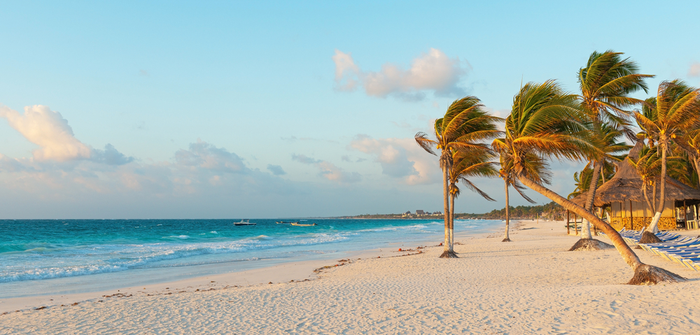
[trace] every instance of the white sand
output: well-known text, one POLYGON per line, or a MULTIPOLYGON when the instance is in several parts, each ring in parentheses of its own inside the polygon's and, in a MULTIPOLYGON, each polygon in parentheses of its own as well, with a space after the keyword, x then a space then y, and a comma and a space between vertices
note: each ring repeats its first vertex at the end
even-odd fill
MULTIPOLYGON (((241 278, 239 273, 170 284, 170 286, 129 289, 130 297, 93 298, 73 306, 55 306, 40 310, 25 309, 0 316, 0 333, 24 334, 101 333, 165 334, 178 333, 195 334, 218 333, 261 334, 294 333, 338 333, 349 334, 402 333, 553 334, 700 334, 699 273, 639 250, 638 254, 645 263, 659 266, 689 278, 685 283, 650 286, 630 286, 622 284, 632 277, 632 272, 614 249, 591 252, 566 252, 578 237, 567 236, 561 222, 528 222, 520 228, 534 228, 511 232, 512 243, 501 243, 501 234, 457 238, 459 259, 438 259, 442 248, 428 248, 425 253, 406 257, 361 259, 350 264, 325 270, 316 278, 311 271, 317 264, 309 262, 247 272, 245 282, 276 283, 224 288, 241 278), (289 283, 288 278, 311 281, 289 283), (167 294, 184 288, 188 292, 167 294), (206 287, 216 288, 210 291, 201 291, 206 287)), ((17 304, 3 301, 0 305, 17 304)))

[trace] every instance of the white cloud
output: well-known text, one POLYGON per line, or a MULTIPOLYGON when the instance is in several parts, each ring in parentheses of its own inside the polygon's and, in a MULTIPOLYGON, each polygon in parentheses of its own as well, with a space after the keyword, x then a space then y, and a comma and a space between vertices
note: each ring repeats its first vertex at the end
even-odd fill
POLYGON ((700 62, 693 62, 695 63, 691 64, 688 74, 688 76, 692 77, 696 77, 700 76, 700 62))
POLYGON ((51 160, 64 161, 85 158, 90 158, 91 152, 90 148, 75 138, 71 128, 59 112, 51 111, 47 106, 36 105, 24 107, 24 115, 4 106, 0 106, 0 116, 7 119, 11 127, 21 133, 26 139, 41 147, 33 152, 35 160, 51 160))
POLYGON ((329 162, 308 157, 304 155, 298 155, 292 155, 292 159, 303 164, 312 165, 319 169, 319 174, 328 180, 343 183, 353 183, 361 181, 361 175, 356 172, 347 172, 333 164, 329 162))
POLYGON ((71 128, 59 112, 51 111, 47 106, 36 105, 25 107, 23 114, 4 106, 0 106, 0 117, 6 118, 10 126, 16 130, 31 142, 41 147, 33 151, 33 158, 38 161, 54 161, 63 162, 84 159, 90 159, 96 162, 111 165, 121 165, 131 162, 134 158, 125 156, 114 148, 111 144, 107 144, 104 150, 94 149, 84 144, 75 137, 71 128))
POLYGON ((465 89, 460 86, 460 82, 467 73, 469 68, 468 64, 464 64, 459 58, 451 59, 441 50, 431 48, 428 52, 413 60, 409 69, 405 70, 397 65, 389 63, 383 65, 381 70, 377 72, 363 72, 355 63, 351 55, 337 50, 333 57, 336 67, 335 75, 336 89, 343 91, 352 91, 360 85, 364 86, 365 91, 369 96, 385 97, 391 95, 407 100, 422 100, 425 96, 425 92, 432 92, 438 96, 458 96, 466 94, 465 89))
POLYGON ((351 142, 350 147, 356 150, 372 155, 382 168, 382 173, 396 178, 402 178, 405 183, 411 185, 433 183, 441 180, 437 157, 429 154, 419 147, 413 138, 397 138, 375 139, 365 135, 357 135, 351 142))

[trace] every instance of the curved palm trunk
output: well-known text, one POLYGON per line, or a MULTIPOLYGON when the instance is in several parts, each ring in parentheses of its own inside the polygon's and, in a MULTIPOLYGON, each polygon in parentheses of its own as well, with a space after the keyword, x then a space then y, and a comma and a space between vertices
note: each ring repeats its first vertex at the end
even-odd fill
POLYGON ((634 277, 627 283, 633 285, 656 284, 660 282, 674 282, 685 281, 685 278, 669 271, 642 263, 637 256, 624 241, 616 230, 611 227, 611 226, 583 208, 551 191, 545 187, 534 182, 523 176, 518 176, 519 180, 527 186, 557 203, 566 209, 571 211, 589 220, 595 226, 602 231, 609 237, 624 260, 635 272, 634 277))
POLYGON ((505 222, 506 220, 505 229, 505 234, 504 238, 501 242, 509 242, 511 241, 509 237, 509 186, 507 178, 504 178, 505 188, 505 222))
MULTIPOLYGON (((597 190, 598 180, 602 164, 594 161, 593 163, 594 165, 593 173, 585 206, 584 208, 588 211, 592 213, 592 209, 596 191, 597 190)), ((592 239, 590 228, 590 222, 585 218, 582 227, 581 235, 581 239, 592 239)))
POLYGON ((595 226, 602 231, 609 237, 624 260, 635 272, 640 266, 644 265, 633 251, 624 241, 616 230, 593 214, 581 207, 543 186, 538 184, 523 176, 518 176, 519 180, 525 185, 555 202, 567 209, 588 220, 595 226))

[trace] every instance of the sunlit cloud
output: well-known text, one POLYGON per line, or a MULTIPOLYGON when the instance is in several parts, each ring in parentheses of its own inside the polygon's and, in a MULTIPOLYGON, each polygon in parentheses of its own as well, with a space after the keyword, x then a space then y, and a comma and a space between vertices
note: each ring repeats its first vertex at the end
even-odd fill
POLYGON ((467 94, 465 90, 459 83, 468 72, 469 65, 458 58, 451 59, 441 50, 431 48, 428 52, 413 60, 409 69, 404 69, 398 65, 387 63, 383 65, 380 71, 362 71, 355 63, 350 53, 346 53, 336 50, 332 58, 335 64, 335 89, 341 91, 352 91, 363 85, 366 95, 380 97, 395 96, 404 100, 415 101, 424 99, 428 91, 437 96, 459 96, 467 94))
POLYGON ((59 112, 53 111, 46 106, 36 105, 25 107, 23 114, 4 106, 0 106, 0 117, 6 118, 10 126, 16 130, 29 141, 41 147, 33 151, 33 158, 38 161, 54 161, 63 162, 84 159, 89 159, 109 165, 121 165, 132 161, 133 157, 128 157, 117 151, 111 144, 107 144, 104 150, 94 149, 84 144, 74 136, 72 129, 59 112))
POLYGON ((357 135, 352 141, 350 145, 351 148, 365 153, 370 155, 381 165, 383 174, 396 178, 400 178, 407 184, 411 185, 432 183, 440 180, 440 172, 437 162, 437 158, 431 155, 418 146, 413 138, 395 138, 375 139, 366 135, 357 135))
POLYGON ((52 160, 63 161, 84 158, 90 158, 91 151, 90 148, 75 138, 72 130, 67 121, 58 112, 52 111, 46 106, 37 105, 24 107, 24 115, 5 106, 0 106, 0 117, 6 118, 10 126, 16 130, 31 142, 41 147, 33 152, 34 158, 38 160, 52 160))

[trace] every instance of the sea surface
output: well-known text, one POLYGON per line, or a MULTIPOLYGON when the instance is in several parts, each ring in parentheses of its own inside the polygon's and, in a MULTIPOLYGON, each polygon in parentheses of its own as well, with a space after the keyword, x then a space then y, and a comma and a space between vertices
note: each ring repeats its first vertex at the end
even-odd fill
MULTIPOLYGON (((318 259, 333 259, 350 255, 353 251, 437 244, 443 240, 443 222, 438 219, 433 220, 329 219, 284 220, 317 225, 304 227, 275 223, 283 219, 264 219, 250 220, 255 226, 234 226, 239 219, 222 220, 0 220, 0 298, 81 292, 177 280, 213 274, 239 271, 275 265, 284 262, 318 259)), ((501 221, 483 220, 456 220, 455 232, 483 233, 501 226, 501 221)))

